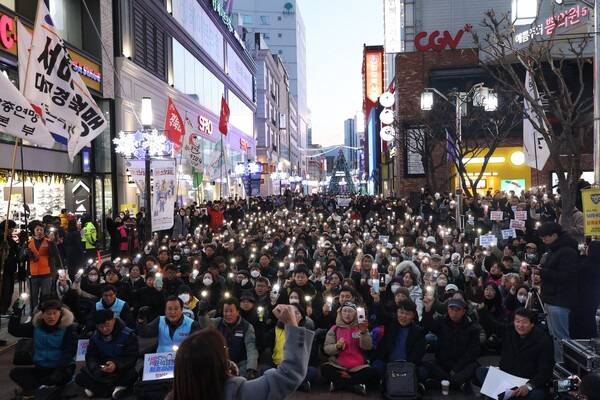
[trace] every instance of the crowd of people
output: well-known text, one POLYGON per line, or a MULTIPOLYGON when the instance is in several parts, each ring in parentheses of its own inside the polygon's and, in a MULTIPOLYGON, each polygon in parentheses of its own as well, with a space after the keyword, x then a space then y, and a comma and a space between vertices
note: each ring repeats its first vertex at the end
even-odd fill
MULTIPOLYGON (((349 390, 362 394, 383 389, 390 363, 404 361, 413 364, 420 392, 439 390, 446 381, 453 390, 472 393, 472 385, 481 386, 489 370, 478 362, 483 354, 497 354, 500 370, 529 380, 515 390, 515 396, 532 400, 546 398, 552 383, 554 362, 562 362, 561 339, 597 337, 596 311, 600 303, 600 242, 586 242, 580 223, 561 227, 559 200, 541 190, 534 193, 488 195, 464 200, 464 230, 456 229, 452 196, 424 191, 420 202, 411 204, 403 199, 368 196, 353 196, 348 206, 339 206, 334 196, 288 194, 266 198, 231 199, 177 208, 173 230, 144 237, 144 213, 132 217, 125 212, 106 222, 110 235, 111 260, 103 261, 98 257, 95 225, 86 217, 78 227, 77 219, 68 215, 31 222, 17 240, 11 236, 16 224, 8 220, 9 234, 2 301, 3 311, 12 313, 8 332, 20 337, 33 337, 33 367, 15 367, 9 375, 26 397, 38 390, 59 387, 73 380, 89 396, 121 398, 133 392, 140 398, 182 399, 245 398, 267 390, 282 396, 297 388, 306 392, 323 383, 331 391, 349 390), (143 354, 176 351, 174 380, 141 381, 143 354), (29 308, 32 318, 26 321, 24 295, 9 307, 13 296, 10 281, 29 278, 29 308), (506 239, 502 234, 519 211, 526 211, 525 228, 506 239), (79 338, 90 338, 83 368, 76 373, 74 358, 79 338), (141 338, 156 338, 156 344, 147 350, 140 347, 141 338), (482 247, 480 237, 491 233, 497 240, 482 247), (491 211, 502 211, 502 218, 491 219, 491 211), (224 386, 215 390, 213 382, 222 382, 224 386), (202 365, 205 359, 219 365, 202 365), (69 249, 79 246, 77 256, 69 249)), ((600 399, 600 378, 590 374, 580 385, 578 396, 600 399)))

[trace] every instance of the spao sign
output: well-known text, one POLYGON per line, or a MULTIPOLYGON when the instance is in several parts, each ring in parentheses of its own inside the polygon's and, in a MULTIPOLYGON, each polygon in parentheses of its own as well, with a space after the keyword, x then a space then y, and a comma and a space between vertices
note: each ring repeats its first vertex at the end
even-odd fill
POLYGON ((462 38, 465 32, 470 32, 473 27, 468 23, 464 28, 460 29, 453 37, 449 31, 445 31, 442 33, 439 31, 435 31, 430 33, 426 32, 418 32, 414 40, 415 47, 418 51, 425 52, 430 50, 437 51, 441 51, 448 47, 451 49, 456 49, 462 38))

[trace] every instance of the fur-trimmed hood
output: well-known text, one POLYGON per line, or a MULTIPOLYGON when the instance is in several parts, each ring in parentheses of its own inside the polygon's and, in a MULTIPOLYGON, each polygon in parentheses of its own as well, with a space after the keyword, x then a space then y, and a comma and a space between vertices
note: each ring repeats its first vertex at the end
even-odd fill
MULTIPOLYGON (((65 329, 72 325, 76 321, 73 314, 67 307, 62 307, 61 310, 62 315, 60 320, 58 324, 58 329, 65 329)), ((39 327, 43 324, 42 313, 40 310, 34 316, 32 320, 33 327, 35 328, 39 327)))

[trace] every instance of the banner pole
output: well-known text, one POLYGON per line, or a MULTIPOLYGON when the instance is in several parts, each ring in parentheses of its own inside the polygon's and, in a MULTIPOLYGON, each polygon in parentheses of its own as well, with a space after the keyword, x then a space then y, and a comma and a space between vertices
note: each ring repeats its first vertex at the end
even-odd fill
POLYGON ((13 150, 12 164, 10 181, 8 201, 7 208, 7 215, 4 228, 3 237, 2 252, 0 268, 0 298, 2 295, 2 285, 4 277, 4 272, 5 262, 8 256, 9 248, 8 241, 8 237, 10 210, 12 193, 12 189, 14 178, 15 172, 16 154, 20 139, 15 138, 15 144, 13 150))

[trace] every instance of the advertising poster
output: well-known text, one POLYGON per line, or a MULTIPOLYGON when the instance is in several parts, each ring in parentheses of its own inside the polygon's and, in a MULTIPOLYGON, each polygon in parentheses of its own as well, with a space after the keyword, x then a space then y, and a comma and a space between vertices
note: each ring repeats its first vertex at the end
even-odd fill
POLYGON ((153 231, 158 231, 171 229, 174 222, 174 213, 176 182, 176 163, 175 159, 169 159, 165 160, 151 160, 151 166, 153 182, 152 187, 152 227, 153 231))
POLYGON ((584 232, 586 236, 595 236, 600 234, 600 189, 594 188, 596 189, 588 189, 582 190, 584 225, 584 232))

